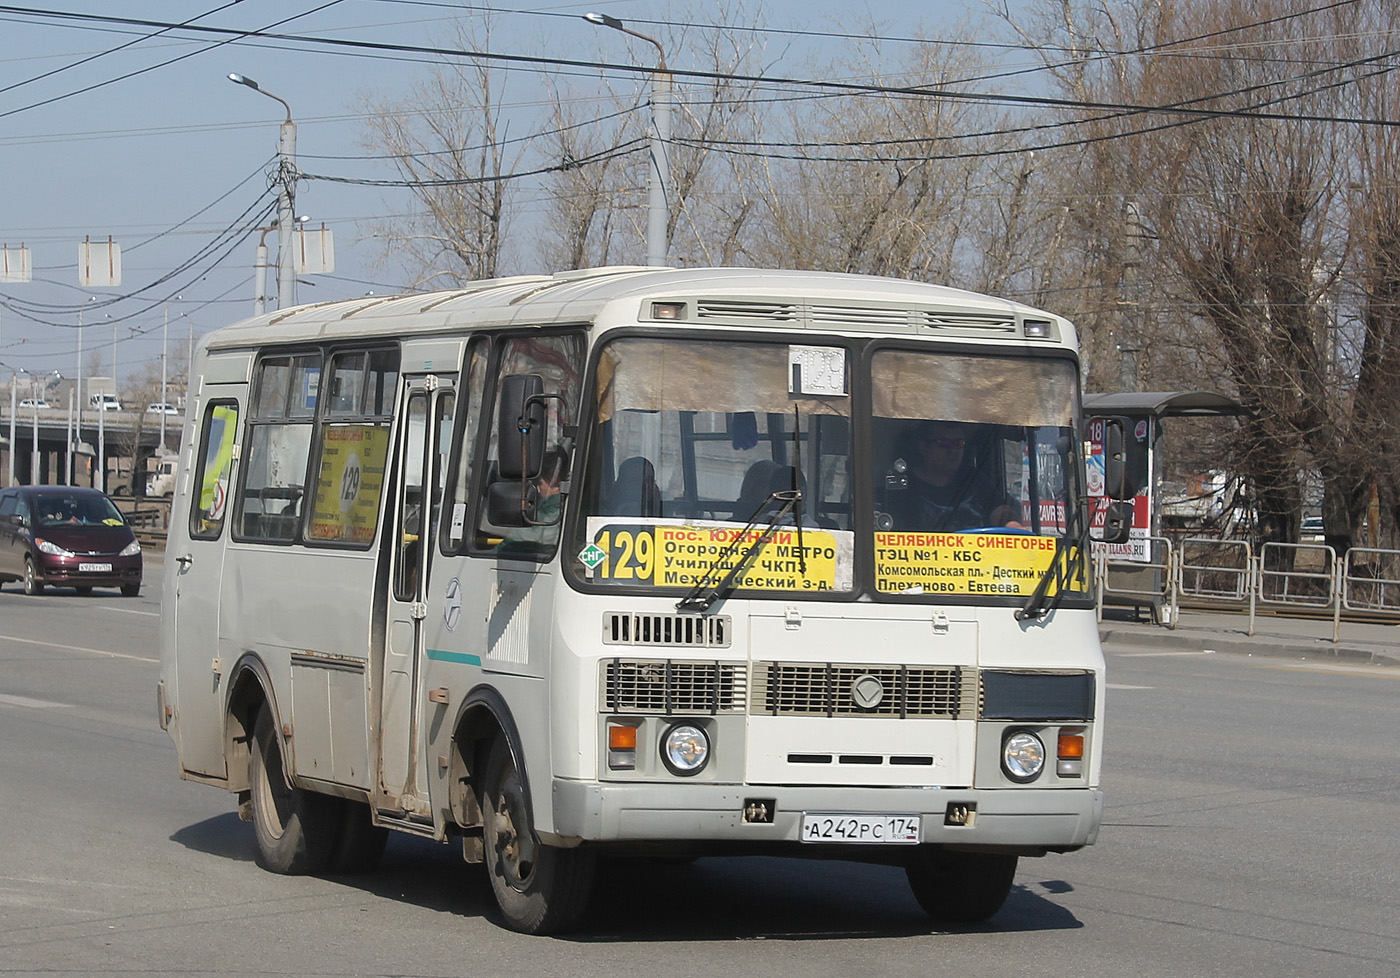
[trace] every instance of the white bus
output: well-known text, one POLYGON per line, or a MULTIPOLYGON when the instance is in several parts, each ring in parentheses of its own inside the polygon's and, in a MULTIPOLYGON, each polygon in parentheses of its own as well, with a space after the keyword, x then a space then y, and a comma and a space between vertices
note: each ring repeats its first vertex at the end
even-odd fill
POLYGON ((283 310, 211 333, 197 353, 167 547, 158 707, 186 778, 235 791, 265 868, 287 874, 371 869, 390 829, 461 845, 467 862, 484 862, 506 924, 527 933, 559 931, 579 923, 598 859, 738 853, 802 854, 902 863, 918 901, 935 919, 983 920, 1003 905, 1020 857, 1069 852, 1095 842, 1100 820, 1104 666, 1091 594, 1075 332, 1065 319, 1000 299, 894 279, 763 270, 614 268, 486 281, 442 294, 363 298, 283 310), (930 452, 953 457, 954 480, 929 474, 930 452))

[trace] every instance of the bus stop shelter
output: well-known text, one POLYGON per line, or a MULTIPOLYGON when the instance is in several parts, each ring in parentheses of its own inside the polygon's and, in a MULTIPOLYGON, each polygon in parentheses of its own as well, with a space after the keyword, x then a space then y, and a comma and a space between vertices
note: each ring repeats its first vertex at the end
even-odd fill
MULTIPOLYGON (((1130 593, 1126 596, 1105 596, 1105 604, 1139 607, 1149 606, 1154 621, 1163 620, 1163 566, 1154 556, 1154 542, 1162 537, 1161 486, 1164 470, 1163 421, 1168 418, 1194 418, 1248 415, 1248 410, 1227 395, 1202 391, 1088 393, 1083 397, 1086 420, 1107 417, 1127 418, 1129 431, 1139 448, 1140 467, 1132 474, 1139 488, 1134 500, 1134 520, 1129 543, 1109 547, 1109 557, 1114 565, 1112 580, 1117 591, 1130 593)), ((1094 500, 1096 512, 1100 501, 1094 500)))

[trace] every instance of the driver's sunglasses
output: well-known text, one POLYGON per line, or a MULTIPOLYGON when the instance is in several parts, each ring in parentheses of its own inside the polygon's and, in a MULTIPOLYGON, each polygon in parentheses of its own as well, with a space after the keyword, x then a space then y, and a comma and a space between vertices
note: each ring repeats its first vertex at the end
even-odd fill
POLYGON ((928 438, 924 439, 926 445, 930 443, 938 446, 946 450, 958 450, 964 448, 966 444, 966 439, 958 437, 951 438, 928 438))

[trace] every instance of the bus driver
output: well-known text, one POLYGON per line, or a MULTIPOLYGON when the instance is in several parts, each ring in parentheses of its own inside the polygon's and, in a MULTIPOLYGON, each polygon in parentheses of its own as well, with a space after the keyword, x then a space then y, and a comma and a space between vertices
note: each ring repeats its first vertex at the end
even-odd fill
POLYGON ((896 529, 929 532, 947 532, 992 526, 1022 528, 1013 501, 975 466, 965 465, 964 452, 971 433, 964 424, 952 421, 934 420, 920 423, 914 430, 908 454, 907 486, 890 503, 896 529))

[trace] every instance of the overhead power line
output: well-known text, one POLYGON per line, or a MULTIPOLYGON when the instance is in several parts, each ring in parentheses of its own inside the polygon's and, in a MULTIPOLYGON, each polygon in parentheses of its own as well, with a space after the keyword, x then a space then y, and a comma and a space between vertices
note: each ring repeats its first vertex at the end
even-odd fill
MULTIPOLYGON (((1400 127, 1400 120, 1186 108, 1009 94, 973 92, 924 85, 898 86, 671 68, 673 77, 708 81, 723 80, 821 89, 856 94, 894 94, 959 101, 1120 112, 1153 113, 1204 118, 1250 118, 1283 121, 1314 121, 1393 128, 1400 127)), ((654 69, 637 65, 479 51, 454 48, 297 35, 266 30, 242 30, 195 25, 185 26, 172 22, 0 5, 0 13, 20 13, 42 18, 127 24, 136 26, 177 28, 188 33, 221 35, 231 39, 256 38, 296 42, 310 46, 420 54, 562 68, 583 68, 637 75, 651 75, 654 69)), ((0 114, 2 118, 23 108, 0 114)))

